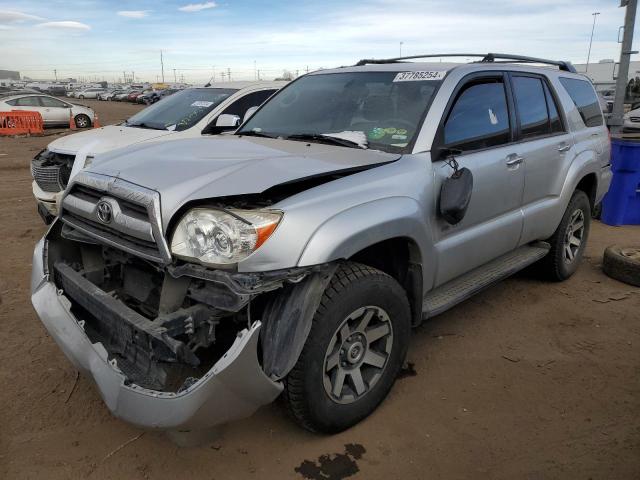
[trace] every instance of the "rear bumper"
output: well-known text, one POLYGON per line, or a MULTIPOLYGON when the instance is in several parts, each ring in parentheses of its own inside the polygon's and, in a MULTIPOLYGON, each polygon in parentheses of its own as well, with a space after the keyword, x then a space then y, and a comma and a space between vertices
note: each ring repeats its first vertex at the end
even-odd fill
POLYGON ((150 390, 131 384, 125 384, 125 377, 113 360, 109 361, 107 352, 101 343, 93 344, 85 333, 82 324, 71 312, 71 303, 49 278, 45 268, 46 242, 43 238, 37 245, 34 252, 31 282, 32 303, 44 326, 69 359, 79 371, 93 379, 106 405, 116 417, 141 427, 171 430, 202 430, 224 423, 249 416, 261 406, 272 402, 282 391, 282 384, 271 380, 264 374, 257 358, 258 340, 261 324, 256 322, 248 329, 242 330, 229 350, 205 375, 187 389, 178 393, 169 393, 150 390))

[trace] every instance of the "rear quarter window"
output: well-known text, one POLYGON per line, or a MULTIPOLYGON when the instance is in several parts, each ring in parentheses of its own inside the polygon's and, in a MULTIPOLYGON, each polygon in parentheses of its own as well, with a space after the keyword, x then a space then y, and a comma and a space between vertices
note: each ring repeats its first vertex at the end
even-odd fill
POLYGON ((586 127, 594 127, 603 125, 604 122, 600 105, 594 89, 590 82, 578 79, 563 77, 559 80, 572 99, 577 108, 586 127))

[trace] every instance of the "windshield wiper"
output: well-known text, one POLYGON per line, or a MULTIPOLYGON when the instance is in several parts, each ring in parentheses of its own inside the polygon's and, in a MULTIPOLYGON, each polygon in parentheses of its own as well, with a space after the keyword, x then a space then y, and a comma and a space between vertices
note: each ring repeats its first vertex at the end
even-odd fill
POLYGON ((235 135, 242 136, 252 136, 268 138, 276 138, 276 136, 268 134, 263 132, 250 130, 251 131, 237 132, 236 131, 235 135))
POLYGON ((367 147, 362 145, 361 143, 343 138, 334 137, 329 134, 322 134, 304 133, 299 134, 295 134, 285 137, 285 139, 291 140, 314 141, 328 143, 341 146, 352 148, 359 148, 366 149, 367 147))
POLYGON ((126 122, 125 125, 131 127, 147 129, 160 130, 166 130, 168 129, 164 126, 160 124, 154 124, 142 122, 140 123, 132 123, 126 122))

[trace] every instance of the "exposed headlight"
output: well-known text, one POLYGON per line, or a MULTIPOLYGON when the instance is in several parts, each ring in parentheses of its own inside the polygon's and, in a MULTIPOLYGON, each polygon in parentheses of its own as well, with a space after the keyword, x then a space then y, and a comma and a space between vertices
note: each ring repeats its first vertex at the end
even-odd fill
POLYGON ((172 253, 181 258, 211 265, 223 265, 234 264, 246 258, 264 243, 275 230, 282 217, 282 213, 277 211, 245 210, 233 209, 223 210, 196 208, 189 211, 180 221, 174 231, 171 246, 172 253))

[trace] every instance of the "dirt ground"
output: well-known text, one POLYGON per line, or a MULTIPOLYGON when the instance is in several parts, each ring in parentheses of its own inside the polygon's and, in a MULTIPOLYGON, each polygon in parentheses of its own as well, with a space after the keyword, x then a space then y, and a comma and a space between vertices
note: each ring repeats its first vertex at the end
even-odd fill
MULTIPOLYGON (((32 247, 46 229, 36 213, 28 165, 33 155, 57 136, 0 139, 0 232, 3 251, 0 259, 0 478, 7 479, 110 479, 341 479, 349 477, 356 479, 640 479, 640 290, 608 278, 601 271, 602 252, 608 244, 640 244, 640 227, 613 228, 594 222, 586 258, 575 276, 563 284, 545 283, 523 273, 496 286, 422 326, 415 333, 409 355, 410 366, 378 411, 353 429, 332 437, 309 434, 292 424, 279 403, 263 408, 251 418, 224 427, 220 437, 197 448, 179 448, 161 433, 141 431, 111 417, 88 378, 80 378, 36 318, 28 298, 32 247)), ((140 107, 129 105, 83 101, 94 104, 104 125, 124 118, 140 107)))

